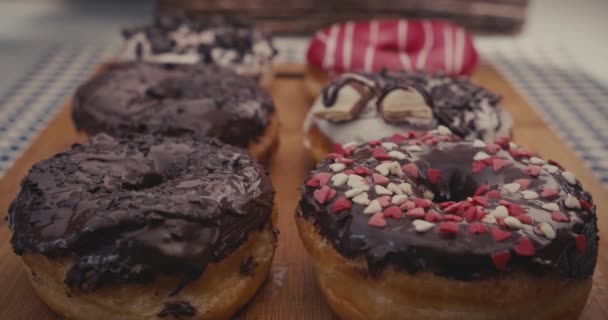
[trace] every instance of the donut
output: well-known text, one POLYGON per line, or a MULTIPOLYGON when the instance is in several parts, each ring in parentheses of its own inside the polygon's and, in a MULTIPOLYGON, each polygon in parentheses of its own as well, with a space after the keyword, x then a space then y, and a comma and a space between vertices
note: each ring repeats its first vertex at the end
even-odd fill
POLYGON ((405 71, 391 72, 385 70, 375 73, 345 73, 328 83, 314 102, 306 117, 303 129, 304 143, 311 151, 316 160, 320 160, 336 146, 340 148, 347 144, 360 144, 409 130, 422 131, 434 130, 441 126, 447 127, 454 134, 467 139, 480 139, 488 143, 493 142, 498 137, 511 135, 512 118, 501 105, 501 97, 461 77, 451 77, 443 73, 409 72, 405 71))
POLYGON ((227 69, 211 65, 197 65, 155 64, 143 62, 126 62, 111 65, 77 89, 73 103, 72 118, 77 129, 89 135, 93 135, 103 132, 117 136, 133 133, 143 133, 173 135, 190 134, 217 138, 226 143, 246 148, 258 159, 265 159, 271 154, 278 142, 278 121, 271 97, 256 85, 253 80, 242 77, 227 69))
POLYGON ((229 16, 219 16, 211 17, 203 21, 193 19, 181 13, 167 13, 159 16, 151 25, 140 27, 127 28, 122 32, 125 39, 124 47, 116 59, 120 61, 145 61, 157 63, 190 64, 217 64, 230 69, 243 76, 252 77, 265 87, 269 85, 273 78, 272 61, 277 52, 272 43, 271 37, 258 29, 254 25, 229 16))
POLYGON ((319 287, 331 309, 342 319, 576 319, 583 308, 590 291, 598 250, 597 216, 591 195, 585 191, 573 173, 551 160, 547 161, 504 137, 493 143, 462 140, 443 127, 438 130, 400 134, 352 147, 329 155, 314 168, 301 188, 301 199, 296 211, 296 220, 301 240, 312 258, 319 287))
POLYGON ((242 149, 211 140, 145 135, 117 138, 101 134, 33 166, 21 184, 21 189, 9 208, 8 216, 9 226, 13 233, 11 240, 15 253, 22 257, 33 287, 42 300, 53 310, 65 319, 184 319, 225 319, 231 316, 251 298, 267 277, 276 246, 276 232, 272 224, 276 212, 273 187, 263 168, 242 149))
POLYGON ((411 71, 424 70, 430 72, 441 71, 453 76, 472 74, 477 64, 478 56, 471 36, 463 28, 447 22, 436 20, 383 19, 367 21, 352 21, 334 24, 317 32, 309 44, 307 55, 306 83, 312 99, 317 97, 325 83, 336 75, 347 72, 375 72, 385 69, 396 71, 406 70, 411 71))

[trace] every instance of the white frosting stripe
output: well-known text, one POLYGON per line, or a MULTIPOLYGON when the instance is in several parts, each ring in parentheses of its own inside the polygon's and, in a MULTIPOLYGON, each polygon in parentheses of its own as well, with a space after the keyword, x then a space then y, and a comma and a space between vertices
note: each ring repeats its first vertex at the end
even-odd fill
POLYGON ((399 57, 404 69, 409 71, 413 69, 412 68, 411 62, 409 57, 406 53, 406 47, 408 32, 408 21, 404 19, 400 19, 397 24, 398 32, 398 39, 399 57))
POLYGON ((453 51, 453 32, 450 26, 446 26, 444 30, 444 35, 443 33, 444 39, 445 48, 444 53, 444 60, 445 70, 447 73, 451 73, 453 71, 452 67, 453 51))
POLYGON ((375 51, 375 47, 377 42, 378 36, 378 20, 374 20, 370 22, 369 36, 369 40, 370 44, 366 49, 365 58, 364 70, 368 72, 373 71, 373 62, 375 51))
POLYGON ((352 50, 353 44, 354 26, 354 22, 347 22, 345 26, 345 32, 342 55, 343 54, 342 64, 343 63, 344 70, 350 70, 351 64, 352 50))
POLYGON ((424 33, 424 41, 423 48, 417 58, 416 65, 416 69, 424 69, 430 51, 433 45, 433 30, 432 26, 429 21, 424 21, 422 25, 424 33))
POLYGON ((454 65, 457 72, 461 72, 463 64, 464 60, 464 52, 465 48, 464 44, 465 38, 464 30, 462 28, 458 28, 456 31, 455 48, 455 52, 454 57, 455 61, 454 65))

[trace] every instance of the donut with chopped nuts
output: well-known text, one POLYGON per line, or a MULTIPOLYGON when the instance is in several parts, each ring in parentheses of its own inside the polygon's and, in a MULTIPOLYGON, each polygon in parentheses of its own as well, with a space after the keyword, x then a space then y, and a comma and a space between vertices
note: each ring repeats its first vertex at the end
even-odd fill
POLYGON ((218 66, 155 64, 140 62, 127 62, 110 65, 80 87, 74 96, 72 118, 77 129, 89 135, 93 135, 104 132, 114 136, 122 136, 129 133, 176 135, 191 135, 217 138, 226 143, 246 148, 258 160, 267 159, 276 147, 278 142, 278 120, 273 102, 270 96, 256 85, 253 80, 242 77, 227 69, 218 66))
POLYGON ((187 319, 228 319, 251 298, 268 276, 276 245, 274 191, 265 170, 243 150, 212 140, 142 135, 117 140, 103 133, 35 165, 21 183, 21 189, 8 211, 9 226, 13 233, 11 240, 15 253, 22 257, 36 292, 50 308, 66 319, 187 319))
POLYGON ((338 150, 317 164, 304 183, 296 217, 300 237, 314 261, 318 283, 330 308, 343 319, 575 319, 582 310, 590 293, 598 249, 597 215, 591 195, 585 191, 573 173, 551 160, 547 161, 504 137, 492 143, 462 140, 445 128, 433 131, 405 133, 338 150))
POLYGON ((512 118, 500 103, 501 97, 463 78, 454 78, 442 73, 408 72, 390 72, 385 70, 375 73, 346 73, 326 84, 321 94, 315 101, 306 118, 303 129, 304 143, 311 151, 315 160, 321 160, 336 145, 343 146, 348 143, 362 143, 410 130, 423 131, 447 127, 453 133, 465 139, 479 139, 489 143, 501 136, 511 136, 512 118))

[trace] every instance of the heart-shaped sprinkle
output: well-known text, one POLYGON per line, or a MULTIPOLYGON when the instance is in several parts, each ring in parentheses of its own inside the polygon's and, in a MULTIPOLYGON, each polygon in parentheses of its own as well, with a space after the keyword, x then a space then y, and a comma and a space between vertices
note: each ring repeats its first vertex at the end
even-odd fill
POLYGON ((360 176, 365 176, 371 174, 371 171, 366 168, 362 166, 358 166, 354 168, 354 173, 360 176))
POLYGON ((478 148, 484 148, 486 145, 486 143, 481 140, 477 139, 473 141, 473 147, 478 148))
POLYGON ((406 213, 407 216, 412 219, 421 219, 425 217, 425 214, 424 209, 420 208, 413 208, 415 209, 408 210, 406 213))
POLYGON ((559 192, 555 189, 550 187, 544 187, 541 192, 540 195, 541 197, 546 198, 555 198, 559 196, 559 192))
POLYGON ((344 155, 346 154, 345 150, 341 144, 334 144, 332 151, 332 153, 341 154, 339 155, 344 155))
POLYGON ((495 209, 490 212, 490 216, 491 215, 498 218, 499 217, 507 217, 508 215, 508 211, 506 207, 501 205, 502 206, 497 206, 495 209))
POLYGON ((444 135, 447 136, 452 134, 451 130, 445 126, 441 125, 439 125, 437 129, 437 133, 440 135, 444 135))
POLYGON ((510 141, 511 141, 509 136, 502 136, 498 138, 497 138, 495 142, 497 144, 506 150, 510 149, 510 141))
POLYGON ((387 162, 385 162, 375 167, 375 170, 381 174, 382 175, 387 177, 390 172, 390 168, 391 164, 387 162))
POLYGON ((488 153, 493 154, 497 153, 501 148, 499 145, 495 144, 489 144, 487 145, 486 145, 485 149, 488 153))
POLYGON ((495 199, 499 199, 503 197, 502 196, 501 193, 497 190, 491 190, 486 193, 486 197, 495 199))
POLYGON ((371 216, 371 217, 368 221, 368 225, 380 228, 384 228, 387 224, 387 221, 386 221, 382 212, 378 212, 371 216))
POLYGON ((457 203, 453 201, 444 201, 446 202, 442 202, 437 204, 440 208, 444 209, 453 205, 457 203))
POLYGON ((402 160, 406 158, 405 154, 399 151, 393 150, 388 153, 389 157, 400 160, 402 160))
POLYGON ((347 169, 343 171, 344 174, 349 175, 354 174, 354 170, 350 169, 347 169))
POLYGON ((475 196, 471 199, 473 200, 473 204, 478 205, 485 207, 489 205, 489 201, 487 197, 483 196, 475 196))
POLYGON ((541 169, 539 166, 535 165, 528 165, 522 169, 524 173, 534 177, 537 177, 540 173, 541 169))
POLYGON ((370 204, 370 201, 368 197, 369 197, 367 193, 363 192, 364 193, 360 193, 352 198, 352 201, 360 205, 366 206, 370 204))
POLYGON ((459 229, 459 227, 457 223, 452 221, 447 221, 445 222, 441 222, 439 226, 439 230, 438 231, 440 235, 445 236, 454 236, 458 233, 459 229))
POLYGON ((400 206, 401 209, 406 210, 410 210, 416 208, 416 206, 414 202, 410 201, 404 201, 400 206))
POLYGON ((474 161, 482 161, 486 159, 490 158, 490 157, 486 152, 480 151, 476 153, 473 158, 474 161))
POLYGON ((521 214, 523 215, 518 215, 514 217, 518 219, 518 220, 524 224, 532 224, 532 219, 527 215, 521 214))
POLYGON ((462 213, 462 215, 467 222, 470 222, 476 219, 477 219, 477 214, 476 216, 477 210, 477 208, 472 206, 468 208, 462 213))
POLYGON ((409 199, 407 195, 399 194, 394 196, 391 199, 391 204, 396 205, 400 205, 409 199))
POLYGON ((419 173, 418 169, 416 165, 412 163, 411 163, 404 165, 402 168, 403 171, 412 178, 414 179, 418 178, 419 174, 419 173))
POLYGON ((534 156, 529 159, 531 164, 538 165, 542 165, 546 163, 546 161, 538 157, 537 157, 534 156))
POLYGON ((558 211, 552 211, 551 214, 552 221, 553 220, 557 222, 569 222, 570 220, 570 218, 562 213, 558 211))
POLYGON ((438 169, 429 168, 426 173, 430 183, 432 184, 436 184, 439 180, 441 176, 441 171, 438 169))
POLYGON ((405 193, 397 185, 393 183, 389 183, 387 187, 388 191, 389 190, 395 194, 399 195, 405 193))
POLYGON ((531 182, 531 180, 529 179, 518 179, 513 182, 516 183, 520 185, 520 190, 524 190, 528 188, 531 182))
POLYGON ((572 209, 580 209, 581 207, 580 202, 576 197, 569 193, 564 201, 564 204, 567 208, 572 209))
POLYGON ((348 179, 347 184, 349 187, 354 188, 365 186, 368 184, 367 180, 364 178, 360 176, 355 174, 350 174, 348 179))
POLYGON ((486 167, 487 166, 484 162, 480 161, 474 161, 472 165, 472 171, 473 173, 477 173, 483 171, 486 167))
POLYGON ((336 160, 340 159, 344 157, 344 155, 336 153, 330 153, 325 157, 328 159, 332 160, 336 160))
POLYGON ((574 237, 576 248, 580 255, 584 255, 585 253, 586 243, 586 239, 585 235, 575 235, 574 237))
POLYGON ((496 224, 497 222, 496 218, 494 216, 490 215, 485 215, 482 219, 481 217, 481 222, 488 224, 496 224))
POLYGON ((443 217, 444 220, 447 221, 460 222, 464 219, 462 217, 452 214, 444 214, 443 217))
POLYGON ((412 192, 412 188, 411 184, 407 183, 402 183, 397 186, 402 190, 404 194, 411 194, 412 192))
POLYGON ((368 142, 368 144, 370 147, 374 147, 379 146, 382 142, 378 140, 372 140, 368 142))
POLYGON ((428 190, 425 190, 422 195, 424 199, 427 199, 432 201, 434 198, 434 193, 428 190))
POLYGON ((370 191, 369 190, 369 186, 363 186, 355 188, 349 190, 345 192, 345 196, 348 198, 351 198, 356 196, 364 192, 370 191))
POLYGON ((493 158, 492 167, 494 172, 498 172, 504 167, 512 165, 512 162, 509 160, 499 158, 495 158, 494 160, 493 158))
POLYGON ((375 147, 373 151, 373 157, 376 159, 381 161, 390 159, 384 148, 379 147, 375 147))
POLYGON ((399 133, 395 133, 388 139, 391 141, 395 143, 400 143, 406 140, 406 137, 399 133))
POLYGON ((333 213, 338 213, 347 210, 349 210, 351 207, 352 206, 349 200, 344 197, 339 197, 341 198, 336 199, 332 205, 332 209, 333 213))
POLYGON ((376 185, 380 185, 385 186, 389 184, 390 182, 390 180, 386 177, 380 174, 375 173, 372 175, 373 181, 376 185))
POLYGON ((555 203, 544 203, 541 207, 546 210, 551 211, 559 211, 559 206, 555 203))
POLYGON ((474 193, 474 196, 479 196, 484 194, 488 190, 488 186, 485 184, 481 184, 476 190, 474 193))
POLYGON ((397 206, 393 206, 386 208, 383 212, 385 218, 390 218, 399 219, 403 217, 403 214, 401 209, 397 206))
POLYGON ((431 229, 434 225, 435 224, 424 220, 414 220, 412 223, 414 227, 414 229, 418 232, 425 232, 431 229))
POLYGON ((440 214, 433 210, 429 210, 426 214, 425 213, 424 220, 431 222, 437 222, 443 220, 443 218, 440 214))
POLYGON ((499 228, 495 227, 493 228, 491 228, 491 232, 492 236, 497 242, 501 242, 511 237, 512 233, 509 231, 503 230, 499 228))
POLYGON ((502 251, 504 252, 499 252, 492 255, 492 260, 495 266, 498 271, 504 271, 507 269, 507 265, 511 257, 511 255, 509 251, 502 251))
POLYGON ((335 161, 346 165, 349 165, 355 162, 351 159, 345 158, 338 158, 340 159, 336 159, 335 161))
POLYGON ((514 247, 514 250, 518 255, 523 256, 533 256, 535 251, 532 243, 528 237, 522 236, 519 240, 518 244, 514 247))
POLYGON ((556 237, 556 233, 552 226, 548 223, 547 222, 543 222, 534 227, 534 232, 547 238, 548 239, 555 239, 556 237))
POLYGON ((562 177, 571 185, 576 185, 576 179, 575 175, 571 172, 567 171, 563 171, 561 174, 562 177))
POLYGON ((415 203, 417 207, 421 207, 421 208, 425 209, 430 207, 432 203, 430 200, 417 198, 412 198, 411 200, 415 203))
POLYGON ((396 144, 392 142, 384 142, 380 144, 382 145, 381 146, 387 150, 391 150, 397 147, 397 144, 396 144))
POLYGON ((585 200, 584 199, 580 199, 579 201, 582 208, 583 209, 588 212, 590 213, 592 212, 592 208, 590 204, 585 200))
POLYGON ((363 213, 366 214, 374 214, 374 213, 382 211, 382 207, 378 201, 379 200, 372 200, 369 204, 364 210, 363 213))
POLYGON ((336 195, 336 190, 331 189, 327 186, 323 186, 323 187, 313 192, 313 196, 318 203, 322 204, 331 199, 336 195))
POLYGON ((508 183, 504 185, 503 184, 502 188, 505 192, 510 193, 515 193, 520 190, 521 186, 519 184, 515 183, 508 183))
POLYGON ((486 215, 486 211, 482 208, 478 207, 476 207, 476 219, 479 220, 483 219, 486 215))
POLYGON ((391 197, 389 196, 382 196, 376 199, 381 206, 383 208, 384 208, 390 205, 391 197))
POLYGON ((407 151, 412 152, 421 152, 422 150, 422 148, 420 146, 416 145, 411 145, 406 148, 407 151))
POLYGON ((535 199, 536 199, 539 197, 538 193, 535 192, 530 190, 525 190, 521 192, 524 199, 530 200, 535 199))
POLYGON ((332 182, 334 186, 338 187, 344 185, 348 180, 348 175, 347 175, 343 173, 339 173, 331 177, 332 182))
POLYGON ((477 222, 472 222, 474 223, 470 223, 467 228, 467 232, 471 234, 483 234, 488 233, 488 229, 487 228, 484 224, 477 222))
POLYGON ((523 225, 522 225, 521 221, 514 217, 510 216, 509 217, 505 217, 503 220, 504 224, 510 228, 515 229, 521 229, 523 225))
POLYGON ((521 206, 517 204, 513 203, 510 203, 508 207, 509 215, 512 216, 517 216, 521 215, 526 214, 526 213, 525 209, 521 206))
POLYGON ((559 169, 558 167, 553 165, 550 165, 546 164, 548 165, 543 165, 542 168, 548 172, 552 174, 555 174, 558 170, 559 169))

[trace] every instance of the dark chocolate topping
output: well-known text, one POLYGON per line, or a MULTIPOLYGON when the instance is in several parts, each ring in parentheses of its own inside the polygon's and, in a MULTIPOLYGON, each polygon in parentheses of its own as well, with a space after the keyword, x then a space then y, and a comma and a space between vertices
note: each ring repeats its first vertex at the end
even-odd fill
POLYGON ((120 282, 150 282, 157 273, 177 274, 185 279, 182 285, 200 275, 208 263, 219 261, 240 246, 251 230, 262 228, 270 223, 274 192, 266 173, 245 151, 213 140, 206 141, 186 138, 144 136, 132 136, 119 141, 102 133, 83 145, 77 144, 70 149, 35 165, 21 183, 21 190, 9 208, 9 225, 14 233, 11 240, 16 254, 37 253, 50 257, 73 257, 78 261, 66 275, 65 282, 71 288, 92 289, 105 284, 120 282))
MULTIPOLYGON (((463 138, 478 138, 483 139, 487 125, 491 126, 493 131, 498 131, 501 127, 501 117, 497 116, 493 109, 497 109, 501 100, 501 96, 473 83, 464 77, 452 77, 443 73, 411 72, 404 71, 398 72, 384 70, 377 73, 366 73, 362 72, 346 74, 325 85, 322 94, 322 101, 326 107, 335 104, 338 93, 343 86, 361 77, 374 83, 374 90, 376 98, 376 103, 381 103, 384 97, 393 90, 400 88, 414 88, 423 96, 432 110, 438 124, 448 127, 453 133, 463 138), (491 118, 496 118, 497 124, 493 125, 489 124, 479 127, 475 114, 492 112, 491 118)), ((408 129, 422 129, 426 130, 434 128, 413 126, 408 129)))
POLYGON ((191 65, 165 65, 136 62, 115 64, 80 87, 77 92, 74 100, 73 119, 78 130, 84 131, 90 135, 103 132, 117 136, 135 132, 176 135, 184 133, 214 137, 232 145, 245 146, 262 134, 274 112, 274 106, 270 97, 258 87, 255 81, 239 76, 228 70, 217 66, 191 65))
POLYGON ((440 275, 466 280, 521 269, 534 274, 557 271, 571 278, 586 278, 592 275, 596 263, 598 244, 595 207, 590 194, 584 191, 574 175, 553 162, 547 163, 530 152, 503 139, 497 144, 484 145, 481 141, 461 141, 444 127, 434 133, 398 135, 354 148, 341 149, 318 164, 303 187, 298 214, 313 221, 322 236, 326 238, 341 255, 351 258, 364 257, 372 274, 391 264, 413 273, 420 270, 428 270, 440 275), (355 188, 363 191, 353 198, 355 188))
POLYGON ((177 318, 184 317, 191 317, 196 314, 196 310, 189 302, 185 301, 181 301, 172 301, 166 302, 164 307, 162 311, 157 314, 158 317, 163 318, 169 316, 177 318))

